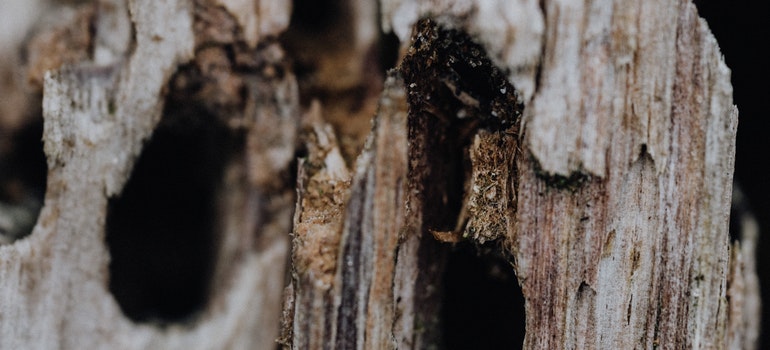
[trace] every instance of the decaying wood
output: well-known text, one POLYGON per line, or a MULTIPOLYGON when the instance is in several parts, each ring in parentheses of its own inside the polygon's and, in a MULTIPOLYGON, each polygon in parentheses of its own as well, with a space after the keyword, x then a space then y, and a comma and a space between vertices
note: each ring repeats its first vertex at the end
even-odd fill
MULTIPOLYGON (((654 347, 721 348, 734 343, 746 348, 754 347, 755 335, 727 335, 728 324, 746 319, 736 297, 727 298, 730 259, 727 229, 737 113, 731 102, 730 74, 721 60, 716 44, 692 4, 672 2, 626 6, 599 2, 588 7, 546 1, 539 9, 531 3, 508 4, 449 1, 429 4, 410 1, 383 1, 384 22, 398 34, 408 58, 425 37, 414 25, 425 14, 441 14, 437 19, 444 27, 464 29, 486 47, 493 61, 505 68, 525 104, 521 152, 502 196, 514 199, 502 240, 511 254, 527 303, 527 332, 524 348, 650 348, 654 347), (517 32, 524 38, 535 38, 526 44, 542 48, 535 57, 514 50, 517 32), (509 13, 532 13, 525 21, 505 21, 509 13), (491 43, 501 33, 511 41, 491 43), (736 310, 739 314, 728 317, 728 310, 736 310)), ((453 218, 471 211, 461 193, 474 187, 448 184, 446 180, 429 181, 419 197, 430 200, 432 192, 443 193, 444 197, 426 208, 407 199, 404 205, 418 213, 403 224, 419 237, 430 233, 442 240, 459 240, 451 231, 465 227, 453 218)), ((453 137, 435 128, 410 129, 410 145, 434 144, 440 151, 411 147, 409 181, 422 176, 415 166, 463 149, 436 141, 453 137)), ((374 329, 364 322, 365 296, 376 291, 364 283, 346 292, 344 278, 337 298, 359 300, 355 309, 358 333, 346 333, 350 339, 328 338, 321 344, 342 344, 351 348, 363 348, 374 329)), ((360 255, 352 258, 341 253, 340 261, 354 261, 353 265, 338 265, 338 276, 365 274, 368 251, 382 232, 360 228, 359 241, 341 243, 340 247, 353 246, 360 255)), ((465 117, 418 106, 414 99, 410 101, 409 123, 424 123, 426 115, 447 122, 465 117)), ((475 99, 448 85, 452 94, 441 96, 417 90, 435 106, 475 103, 475 99)), ((368 222, 374 211, 348 210, 345 222, 368 222)), ((517 154, 515 144, 503 142, 481 154, 517 154)), ((348 204, 357 208, 370 197, 359 194, 355 179, 348 204)), ((452 176, 450 169, 463 168, 444 161, 436 165, 441 177, 452 176)), ((466 232, 462 235, 480 243, 497 237, 466 232)), ((412 264, 425 258, 416 251, 410 251, 412 264)), ((338 303, 335 310, 315 312, 348 312, 344 303, 338 303)), ((734 260, 745 255, 739 246, 733 246, 734 260)), ((430 83, 424 77, 406 85, 417 84, 430 83)), ((441 60, 440 56, 426 56, 424 61, 441 60)), ((439 267, 442 254, 433 254, 439 267)), ((481 211, 485 215, 495 210, 491 208, 481 211)), ((756 322, 743 330, 756 329, 756 322)), ((342 229, 346 237, 356 236, 342 229)))
POLYGON ((756 321, 761 319, 761 300, 759 292, 759 283, 755 258, 757 241, 759 237, 759 227, 756 219, 748 207, 748 199, 738 186, 734 186, 733 191, 731 218, 731 235, 735 240, 731 243, 730 269, 728 280, 727 298, 730 300, 728 314, 728 348, 735 349, 755 348, 760 335, 760 323, 756 321))
POLYGON ((334 311, 335 294, 334 289, 340 244, 340 234, 346 191, 350 185, 350 174, 342 157, 331 127, 325 124, 320 117, 320 106, 316 103, 314 108, 310 110, 308 137, 309 158, 299 164, 297 209, 295 213, 293 232, 292 266, 293 284, 293 304, 286 305, 293 310, 284 312, 289 319, 283 323, 291 328, 283 342, 298 344, 298 348, 319 348, 326 342, 332 342, 333 333, 323 327, 328 324, 335 322, 334 311))
MULTIPOLYGON (((0 81, 11 97, 0 105, 0 162, 7 149, 1 134, 24 123, 18 108, 34 103, 34 84, 43 77, 44 136, 48 175, 44 206, 30 236, 0 245, 0 348, 274 348, 276 339, 289 349, 442 348, 441 315, 443 275, 452 246, 462 241, 506 258, 513 266, 526 301, 526 348, 754 348, 758 330, 758 289, 753 259, 756 234, 747 218, 742 239, 731 244, 728 233, 737 112, 732 102, 729 72, 706 25, 689 1, 599 2, 437 0, 340 1, 328 21, 310 21, 287 1, 202 0, 198 1, 103 0, 81 6, 29 35, 24 73, 33 87, 24 92, 18 76, 0 81), (157 324, 130 321, 109 291, 110 252, 104 243, 111 199, 119 197, 151 134, 185 113, 210 115, 234 138, 235 150, 227 154, 217 201, 217 242, 209 295, 204 308, 185 323, 157 324), (401 42, 397 67, 383 76, 377 22, 401 42)), ((22 34, 0 41, 0 60, 18 47, 22 34)), ((21 61, 0 65, 0 74, 18 68, 21 61)))
MULTIPOLYGON (((46 74, 43 107, 46 121, 44 135, 49 172, 45 204, 31 236, 0 248, 0 326, 1 348, 269 348, 274 346, 278 331, 294 191, 287 174, 293 157, 298 120, 298 92, 294 76, 285 69, 286 61, 275 39, 258 41, 263 45, 251 49, 248 44, 253 33, 242 34, 231 14, 206 2, 102 1, 97 2, 92 57, 46 74), (218 205, 220 213, 217 250, 210 297, 204 308, 188 323, 160 327, 134 323, 125 316, 108 289, 110 257, 104 239, 109 197, 118 197, 144 144, 161 120, 166 94, 185 94, 188 102, 204 100, 203 107, 225 120, 234 133, 246 134, 244 154, 227 163, 218 205), (234 59, 219 54, 226 45, 238 46, 234 59), (192 59, 194 66, 180 69, 171 83, 171 76, 192 59), (234 94, 244 100, 232 100, 234 94)), ((290 16, 287 8, 276 7, 273 12, 252 13, 266 20, 290 16)))

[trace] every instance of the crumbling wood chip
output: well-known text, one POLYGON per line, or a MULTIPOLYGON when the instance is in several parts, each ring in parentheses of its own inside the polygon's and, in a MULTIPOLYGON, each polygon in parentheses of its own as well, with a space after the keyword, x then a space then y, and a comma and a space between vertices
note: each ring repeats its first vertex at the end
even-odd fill
POLYGON ((322 120, 320 103, 315 101, 304 117, 303 130, 301 134, 308 152, 307 158, 300 160, 298 165, 297 186, 298 197, 294 220, 292 247, 292 287, 284 298, 293 298, 291 309, 284 317, 284 342, 286 347, 290 346, 295 349, 320 349, 330 342, 334 331, 329 325, 333 323, 336 313, 334 306, 335 294, 335 281, 338 268, 338 259, 344 210, 350 184, 350 174, 340 152, 335 135, 331 127, 322 120), (290 325, 292 330, 285 330, 290 325))
POLYGON ((341 156, 332 128, 320 119, 320 106, 316 102, 308 113, 308 121, 304 132, 308 150, 308 158, 300 162, 298 183, 300 187, 294 227, 294 268, 298 278, 312 282, 313 287, 323 290, 331 289, 337 262, 337 251, 344 207, 350 184, 350 174, 341 156))

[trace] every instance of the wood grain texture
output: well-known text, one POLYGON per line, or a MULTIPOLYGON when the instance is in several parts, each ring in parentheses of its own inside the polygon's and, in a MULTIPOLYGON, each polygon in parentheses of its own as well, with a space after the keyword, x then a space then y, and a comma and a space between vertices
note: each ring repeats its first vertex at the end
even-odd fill
MULTIPOLYGON (((416 330, 413 323, 427 315, 416 310, 435 305, 436 290, 427 286, 437 282, 437 271, 422 271, 426 265, 433 266, 432 262, 419 262, 422 233, 419 225, 407 224, 407 182, 406 95, 402 79, 394 72, 386 81, 377 116, 363 153, 356 162, 354 174, 349 175, 340 157, 338 148, 318 147, 316 142, 334 139, 329 137, 330 128, 314 128, 315 137, 311 137, 310 156, 300 172, 300 199, 295 216, 293 303, 289 308, 293 322, 291 329, 293 336, 285 345, 294 349, 310 349, 418 348, 433 343, 434 339, 425 340, 423 333, 431 330, 416 330), (428 273, 422 280, 415 277, 428 273), (423 306, 419 304, 425 300, 431 300, 423 306), (426 288, 434 292, 425 293, 426 288)), ((425 244, 435 244, 430 238, 425 244)))
MULTIPOLYGON (((525 94, 523 156, 516 159, 518 174, 516 217, 508 227, 508 238, 527 303, 527 334, 524 348, 616 348, 648 347, 727 348, 727 283, 729 259, 727 233, 737 111, 732 104, 729 72, 721 59, 716 43, 691 3, 666 1, 658 3, 629 4, 613 1, 585 4, 545 1, 539 9, 544 22, 542 41, 527 42, 541 48, 533 94, 525 94)), ((479 27, 494 19, 482 16, 484 6, 462 1, 444 2, 388 1, 382 6, 393 9, 385 20, 396 33, 408 33, 407 28, 432 6, 471 15, 442 20, 467 31, 485 45, 489 39, 479 27), (395 15, 406 9, 421 9, 411 23, 395 15)), ((531 34, 541 27, 536 15, 529 20, 508 24, 508 28, 531 34)), ((489 49, 490 54, 514 73, 526 60, 503 61, 499 49, 489 49)), ((520 12, 529 9, 521 2, 520 12)))
MULTIPOLYGON (((288 1, 198 0, 194 1, 102 0, 62 17, 64 22, 33 36, 30 74, 44 76, 44 139, 49 171, 44 207, 30 236, 0 246, 0 348, 58 348, 271 349, 278 342, 291 349, 398 349, 443 347, 441 310, 447 258, 458 241, 503 258, 513 265, 526 302, 526 349, 613 349, 640 348, 753 349, 758 335, 758 286, 754 263, 756 233, 750 217, 742 217, 744 236, 732 243, 728 232, 737 119, 728 70, 716 43, 693 4, 682 0, 569 2, 557 0, 413 0, 343 1, 327 22, 291 15, 288 1), (216 250, 207 302, 189 322, 159 324, 131 322, 109 290, 110 254, 104 240, 110 200, 121 194, 143 150, 165 115, 188 110, 213 116, 241 141, 236 150, 228 152, 216 202, 216 250), (377 22, 401 42, 397 68, 382 76, 377 22), (57 41, 78 43, 56 60, 47 61, 57 41)), ((0 105, 0 114, 29 102, 14 89, 13 101, 0 105)), ((19 33, 0 41, 0 59, 21 39, 19 33)), ((20 113, 0 116, 1 125, 19 124, 20 113)))
MULTIPOLYGON (((247 49, 236 26, 226 26, 233 21, 231 15, 204 2, 104 1, 98 2, 91 59, 46 73, 43 105, 45 121, 44 138, 49 170, 45 204, 31 236, 0 248, 0 348, 38 348, 203 349, 226 348, 242 349, 274 347, 278 329, 294 196, 293 185, 287 181, 268 181, 264 178, 284 178, 293 157, 298 121, 298 93, 294 75, 280 71, 285 63, 280 47, 270 42, 257 49, 247 49), (136 323, 126 317, 108 288, 110 256, 104 238, 109 198, 119 196, 145 143, 161 119, 167 93, 186 93, 182 67, 194 59, 209 89, 206 96, 187 95, 188 101, 206 100, 234 131, 248 135, 263 132, 266 125, 282 125, 282 132, 249 143, 243 155, 226 165, 217 204, 217 258, 213 268, 211 295, 192 321, 174 324, 136 323), (245 86, 241 109, 228 115, 227 105, 215 104, 230 85, 245 86), (249 66, 252 62, 219 60, 217 45, 242 45, 244 52, 233 60, 248 55, 264 71, 249 66), (231 64, 241 69, 236 77, 227 70, 231 64), (270 155, 269 166, 264 166, 263 156, 270 155)), ((288 14, 262 12, 266 18, 288 14)))

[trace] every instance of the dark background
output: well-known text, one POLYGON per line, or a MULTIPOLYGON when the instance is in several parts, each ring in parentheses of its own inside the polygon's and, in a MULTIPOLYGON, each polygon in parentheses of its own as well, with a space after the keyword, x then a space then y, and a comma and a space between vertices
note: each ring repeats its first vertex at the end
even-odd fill
MULTIPOLYGON (((753 212, 760 224, 760 235, 757 253, 757 264, 764 304, 770 299, 770 255, 762 253, 770 249, 770 237, 765 236, 770 230, 770 183, 766 169, 770 147, 770 120, 768 116, 768 107, 763 104, 770 102, 767 85, 769 57, 767 46, 770 42, 767 28, 770 21, 770 15, 765 1, 757 0, 699 0, 695 2, 699 12, 707 21, 718 42, 728 66, 732 71, 732 81, 734 89, 734 102, 739 110, 739 120, 737 142, 735 179, 747 196, 753 212)), ((770 348, 770 308, 764 307, 762 313, 764 322, 760 336, 762 343, 761 348, 770 348)))

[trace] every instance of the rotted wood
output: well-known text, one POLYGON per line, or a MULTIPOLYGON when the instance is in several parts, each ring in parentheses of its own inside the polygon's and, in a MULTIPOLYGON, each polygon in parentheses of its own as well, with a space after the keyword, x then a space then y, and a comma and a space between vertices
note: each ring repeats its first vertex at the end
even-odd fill
MULTIPOLYGON (((368 262, 386 231, 373 230, 362 224, 400 226, 396 264, 420 264, 429 258, 436 274, 442 270, 442 246, 429 241, 428 236, 443 241, 497 242, 515 267, 527 304, 525 348, 754 348, 758 320, 728 288, 754 301, 759 292, 753 286, 745 289, 740 281, 756 272, 738 268, 744 259, 752 259, 753 251, 728 242, 728 223, 737 111, 732 104, 729 76, 715 42, 692 4, 667 1, 629 6, 608 2, 587 6, 554 2, 478 3, 467 1, 382 1, 384 26, 398 34, 402 44, 401 78, 420 77, 404 84, 409 92, 407 197, 389 210, 405 205, 406 222, 378 223, 375 209, 360 210, 371 198, 356 189, 378 183, 377 177, 354 176, 347 212, 340 220, 338 253, 333 301, 322 313, 336 316, 336 322, 317 323, 316 343, 306 337, 291 346, 366 348, 373 337, 392 341, 377 344, 384 347, 424 347, 441 342, 431 331, 402 333, 398 322, 391 326, 390 337, 382 338, 364 308, 373 294, 386 299, 400 290, 396 283, 384 293, 365 282, 348 283, 345 276, 368 276, 372 266, 389 265, 389 261, 368 262), (433 28, 467 32, 493 64, 498 65, 513 85, 498 84, 495 77, 474 90, 474 80, 483 73, 463 76, 462 62, 470 62, 459 47, 410 61, 425 43, 439 37, 426 30, 422 16, 438 13, 433 28), (505 106, 516 110, 517 100, 522 102, 523 123, 502 134, 466 126, 471 121, 480 120, 489 127, 491 112, 482 108, 485 89, 516 94, 505 106), (430 72, 431 63, 450 61, 450 73, 430 72), (531 39, 526 46, 541 50, 519 50, 522 38, 531 39), (421 249, 430 244, 434 250, 427 259, 421 249), (420 242, 420 248, 408 248, 408 242, 420 242), (489 183, 492 173, 503 177, 489 183)), ((397 315, 403 303, 412 304, 413 320, 430 328, 430 306, 436 299, 418 301, 417 286, 392 304, 397 315)), ((376 170, 356 170, 357 174, 377 174, 376 170)), ((367 149, 361 159, 380 150, 367 149)), ((294 315, 314 311, 305 307, 294 315)), ((417 278, 428 284, 441 281, 417 278)), ((444 42, 458 43, 457 36, 444 42)), ((373 169, 390 167, 374 164, 373 169)))
MULTIPOLYGON (((163 2, 105 0, 82 6, 89 16, 70 16, 72 23, 42 30, 33 38, 27 67, 45 73, 43 102, 45 151, 49 162, 45 203, 32 233, 0 248, 0 348, 123 348, 208 349, 221 348, 261 349, 274 347, 278 332, 290 229, 295 193, 289 174, 299 123, 298 87, 276 36, 287 27, 290 9, 282 5, 245 13, 228 12, 229 3, 175 1, 163 2), (129 319, 110 289, 110 265, 119 262, 109 252, 105 240, 112 200, 119 197, 142 151, 156 129, 205 122, 222 125, 227 135, 242 145, 233 152, 218 155, 225 164, 216 197, 216 238, 207 297, 204 307, 182 322, 129 319), (81 24, 94 30, 85 34, 87 43, 82 47, 56 46, 56 40, 70 40, 81 24), (239 22, 243 16, 261 23, 245 34, 239 22), (53 62, 47 57, 52 50, 76 50, 53 62), (173 120, 175 115, 187 115, 186 120, 173 120), (205 115, 216 115, 214 119, 195 119, 205 115)), ((130 226, 137 231, 151 228, 130 226)))
MULTIPOLYGON (((1 235, 0 262, 0 348, 272 348, 278 343, 293 349, 435 348, 443 345, 441 310, 445 268, 452 246, 463 242, 505 258, 514 268, 526 302, 526 348, 752 348, 756 347, 758 290, 753 262, 755 235, 747 218, 742 239, 731 243, 728 232, 737 112, 732 102, 729 72, 707 27, 690 2, 663 0, 634 3, 609 0, 580 3, 549 1, 398 0, 342 1, 330 21, 308 21, 286 1, 188 1, 102 0, 69 12, 60 23, 40 27, 28 44, 26 76, 43 87, 44 147, 48 160, 47 194, 31 234, 1 235), (109 290, 110 254, 105 242, 110 199, 119 196, 153 132, 188 110, 212 116, 238 144, 226 159, 217 199, 217 238, 209 297, 203 309, 186 322, 161 325, 128 319, 109 290), (400 41, 396 69, 381 74, 377 22, 400 41)), ((35 95, 13 86, 1 106, 0 132, 22 122, 16 110, 34 102, 35 95)), ((24 233, 23 215, 0 207, 0 224, 24 233)), ((13 47, 0 40, 0 58, 13 47)))

